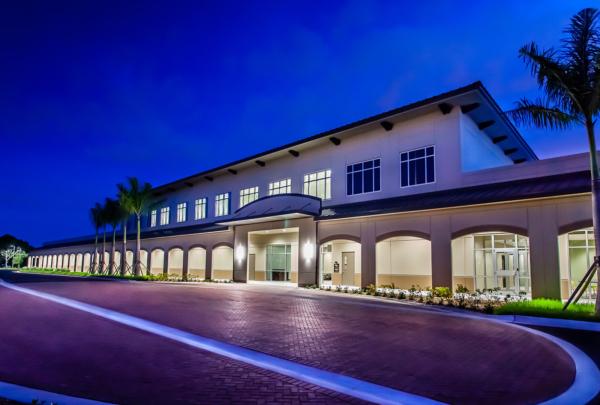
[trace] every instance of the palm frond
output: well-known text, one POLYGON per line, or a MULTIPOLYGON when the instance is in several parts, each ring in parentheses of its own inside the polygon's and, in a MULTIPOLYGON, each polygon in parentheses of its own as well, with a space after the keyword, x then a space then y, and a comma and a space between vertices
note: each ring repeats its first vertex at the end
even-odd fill
POLYGON ((535 77, 539 87, 543 89, 546 97, 563 110, 567 111, 571 114, 577 114, 581 109, 577 95, 573 90, 571 84, 572 80, 569 76, 567 67, 563 65, 557 56, 557 52, 552 48, 544 50, 539 49, 536 43, 532 42, 519 49, 519 55, 531 72, 535 77))
POLYGON ((547 100, 537 99, 533 102, 526 99, 522 99, 516 103, 516 108, 507 112, 507 115, 518 125, 527 125, 534 126, 538 128, 557 129, 565 129, 570 127, 574 124, 579 122, 577 117, 563 111, 559 108, 550 104, 547 100))

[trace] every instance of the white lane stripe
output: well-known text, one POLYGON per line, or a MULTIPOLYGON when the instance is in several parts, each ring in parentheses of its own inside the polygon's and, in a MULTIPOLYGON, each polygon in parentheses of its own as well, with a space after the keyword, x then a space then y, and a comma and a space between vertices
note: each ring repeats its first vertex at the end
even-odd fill
POLYGON ((0 382, 0 397, 24 403, 37 403, 44 404, 77 405, 112 405, 109 403, 101 402, 82 398, 69 396, 52 392, 17 385, 4 382, 0 382))
POLYGON ((22 287, 0 280, 0 286, 44 299, 95 315, 122 324, 220 355, 316 385, 360 399, 381 404, 442 404, 434 400, 350 377, 304 365, 241 347, 196 335, 177 329, 114 311, 66 298, 22 287))

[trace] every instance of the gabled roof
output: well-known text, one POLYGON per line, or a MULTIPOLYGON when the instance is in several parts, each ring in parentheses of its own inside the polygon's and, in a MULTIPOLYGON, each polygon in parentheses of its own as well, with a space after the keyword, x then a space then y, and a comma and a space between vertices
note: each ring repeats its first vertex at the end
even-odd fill
POLYGON ((524 161, 537 160, 537 157, 518 131, 512 124, 481 82, 477 81, 471 84, 415 102, 320 133, 256 154, 173 181, 154 188, 155 194, 158 195, 181 188, 194 186, 197 182, 210 181, 217 175, 225 174, 229 171, 235 172, 251 165, 257 164, 263 166, 270 160, 297 154, 321 141, 327 143, 329 139, 334 143, 353 130, 371 125, 376 126, 381 125, 385 127, 402 116, 438 110, 443 114, 447 114, 454 108, 460 108, 464 114, 469 114, 479 126, 483 130, 488 134, 494 143, 500 143, 506 154, 510 156, 517 163, 524 161))

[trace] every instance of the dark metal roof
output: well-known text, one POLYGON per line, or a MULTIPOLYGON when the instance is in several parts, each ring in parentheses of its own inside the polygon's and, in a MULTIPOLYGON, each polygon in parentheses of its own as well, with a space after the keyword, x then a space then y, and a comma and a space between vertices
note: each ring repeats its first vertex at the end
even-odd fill
POLYGON ((291 149, 305 143, 315 140, 327 137, 364 125, 384 120, 393 116, 432 104, 441 102, 447 99, 468 93, 472 91, 478 90, 500 117, 503 122, 508 126, 519 144, 527 151, 531 158, 537 160, 537 156, 522 137, 518 131, 506 117, 504 113, 481 82, 481 80, 468 85, 415 102, 369 117, 323 132, 250 156, 207 170, 155 187, 154 190, 157 194, 164 191, 172 191, 178 185, 182 186, 194 180, 234 166, 261 158, 269 154, 291 149))
POLYGON ((505 182, 488 184, 448 190, 356 203, 339 205, 323 208, 321 216, 316 219, 320 220, 390 213, 395 213, 464 206, 545 197, 591 192, 590 171, 572 173, 505 182))
MULTIPOLYGON (((141 232, 141 239, 154 238, 170 236, 193 234, 218 231, 227 230, 228 226, 222 226, 218 225, 213 222, 213 223, 195 225, 180 227, 161 229, 154 229, 146 230, 141 232)), ((88 235, 83 237, 59 240, 45 243, 40 249, 55 248, 59 247, 92 244, 94 243, 94 235, 88 235)), ((136 232, 128 232, 127 235, 128 241, 136 238, 136 232)), ((122 244, 122 232, 117 232, 117 238, 122 244)), ((107 231, 107 244, 110 237, 107 231)), ((99 240, 101 242, 102 235, 100 233, 99 240)))

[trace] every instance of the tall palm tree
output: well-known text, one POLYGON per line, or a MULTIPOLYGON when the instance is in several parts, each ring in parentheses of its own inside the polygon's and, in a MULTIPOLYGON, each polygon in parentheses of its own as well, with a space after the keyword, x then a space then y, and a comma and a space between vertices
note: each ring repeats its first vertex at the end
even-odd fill
POLYGON ((152 186, 148 183, 141 184, 137 178, 133 177, 129 177, 127 180, 128 185, 119 184, 117 185, 119 192, 119 198, 127 212, 131 215, 135 215, 137 223, 137 229, 136 250, 134 260, 134 275, 139 275, 141 270, 141 217, 150 205, 152 196, 152 186))
POLYGON ((102 226, 102 210, 103 208, 101 204, 97 203, 96 202, 95 206, 90 209, 90 219, 95 229, 95 239, 94 243, 95 249, 94 254, 91 265, 90 272, 93 273, 95 272, 98 261, 98 239, 99 231, 102 226))
MULTIPOLYGON (((599 14, 597 9, 585 8, 572 17, 570 23, 566 29, 559 49, 541 49, 533 42, 522 47, 518 53, 531 71, 544 95, 533 101, 521 99, 514 110, 508 112, 511 117, 517 124, 532 125, 539 128, 556 129, 565 129, 579 124, 585 127, 589 144, 592 199, 592 215, 596 246, 600 246, 600 177, 594 128, 597 119, 600 114, 600 32, 598 24, 599 14)), ((596 313, 600 315, 600 295, 596 296, 596 313)), ((596 256, 594 263, 598 264, 600 259, 596 256)))
POLYGON ((107 269, 108 274, 112 274, 115 269, 115 260, 114 262, 116 247, 116 234, 118 226, 121 222, 123 217, 123 210, 118 200, 107 198, 104 205, 105 222, 112 227, 112 238, 111 253, 110 258, 109 265, 107 269))

